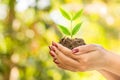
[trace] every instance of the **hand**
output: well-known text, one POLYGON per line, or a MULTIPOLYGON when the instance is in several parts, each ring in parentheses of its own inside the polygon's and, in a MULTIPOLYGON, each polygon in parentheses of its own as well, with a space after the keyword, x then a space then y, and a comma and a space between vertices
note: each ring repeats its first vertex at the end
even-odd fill
POLYGON ((68 54, 69 56, 74 57, 74 54, 72 54, 72 51, 69 49, 61 45, 59 45, 59 50, 58 50, 58 45, 56 43, 53 42, 52 44, 52 46, 49 46, 50 49, 50 54, 53 57, 53 61, 57 64, 58 67, 62 68, 62 69, 70 70, 70 71, 79 71, 77 70, 78 66, 74 66, 74 64, 76 65, 78 62, 74 60, 72 58, 69 58, 68 56, 64 55, 63 53, 68 54), (71 53, 72 55, 69 55, 71 53), (68 63, 68 61, 71 61, 68 63), (64 49, 66 50, 64 51, 64 49), (62 53, 61 51, 63 51, 62 53), (61 48, 60 47, 61 47, 61 48), (64 47, 64 48, 63 47, 64 47), (63 49, 63 50, 62 49, 63 49), (61 51, 60 50, 61 50, 61 51))
POLYGON ((64 69, 74 71, 80 71, 93 70, 104 69, 105 66, 107 66, 106 55, 109 53, 106 50, 101 47, 97 45, 89 44, 91 45, 85 45, 77 47, 72 50, 69 49, 65 47, 58 43, 54 43, 53 41, 52 46, 50 46, 50 54, 53 55, 54 55, 54 62, 57 63, 57 66, 64 69))

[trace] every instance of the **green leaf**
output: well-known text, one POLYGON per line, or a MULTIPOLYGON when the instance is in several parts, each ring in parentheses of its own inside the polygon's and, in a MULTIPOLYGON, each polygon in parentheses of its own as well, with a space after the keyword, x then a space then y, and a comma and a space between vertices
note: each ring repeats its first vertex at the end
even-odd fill
POLYGON ((58 25, 59 28, 61 32, 62 32, 67 35, 70 35, 70 33, 68 29, 64 26, 62 25, 58 25))
POLYGON ((74 20, 80 17, 83 12, 83 9, 82 9, 76 13, 72 19, 73 20, 74 20))
POLYGON ((74 27, 72 31, 72 35, 75 35, 79 30, 82 24, 82 23, 83 22, 79 23, 74 27))
POLYGON ((64 9, 60 8, 60 11, 61 13, 66 19, 71 20, 71 18, 70 14, 66 11, 64 9))

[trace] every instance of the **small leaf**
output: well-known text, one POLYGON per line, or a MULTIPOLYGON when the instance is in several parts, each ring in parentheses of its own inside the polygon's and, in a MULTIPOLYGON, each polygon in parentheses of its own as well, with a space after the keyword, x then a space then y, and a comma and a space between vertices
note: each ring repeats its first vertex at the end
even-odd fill
POLYGON ((75 35, 79 30, 82 24, 82 23, 83 22, 79 23, 74 27, 72 31, 72 35, 75 35))
POLYGON ((67 35, 70 35, 70 33, 68 29, 64 26, 62 25, 58 25, 60 30, 62 30, 60 31, 67 35))
POLYGON ((76 18, 80 17, 83 12, 83 9, 82 9, 76 13, 72 19, 73 20, 78 19, 76 18))
POLYGON ((71 18, 70 14, 66 11, 64 9, 60 8, 60 11, 61 13, 66 19, 71 20, 71 18))

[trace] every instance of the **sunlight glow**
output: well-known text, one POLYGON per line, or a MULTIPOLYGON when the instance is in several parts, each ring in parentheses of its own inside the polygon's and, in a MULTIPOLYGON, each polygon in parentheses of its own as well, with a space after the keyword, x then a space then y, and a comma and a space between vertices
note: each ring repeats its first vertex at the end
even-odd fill
POLYGON ((18 20, 14 20, 12 26, 12 27, 14 31, 18 31, 20 28, 21 24, 18 20))
POLYGON ((11 56, 11 61, 15 63, 18 63, 19 61, 19 55, 15 53, 11 56))
POLYGON ((69 21, 64 18, 59 11, 55 10, 57 11, 52 11, 50 15, 50 16, 55 23, 58 24, 59 24, 63 25, 67 27, 69 25, 69 21))
POLYGON ((102 16, 106 15, 108 11, 107 12, 107 8, 105 4, 101 3, 95 3, 87 5, 85 9, 87 13, 96 13, 102 16))
POLYGON ((6 18, 7 16, 7 9, 8 9, 7 5, 3 4, 0 4, 0 19, 2 20, 6 18))
POLYGON ((28 29, 27 31, 26 29, 26 36, 29 38, 33 38, 34 36, 35 35, 33 30, 28 29))
POLYGON ((30 6, 34 7, 36 5, 35 0, 17 0, 16 9, 16 11, 21 12, 25 10, 30 6))
POLYGON ((10 75, 10 80, 18 80, 19 78, 19 71, 17 67, 13 67, 11 70, 10 75))
POLYGON ((113 23, 115 22, 113 17, 111 16, 107 16, 106 19, 106 23, 109 25, 115 24, 113 23))
POLYGON ((39 0, 37 4, 37 5, 39 9, 43 9, 49 6, 50 6, 50 0, 39 0))

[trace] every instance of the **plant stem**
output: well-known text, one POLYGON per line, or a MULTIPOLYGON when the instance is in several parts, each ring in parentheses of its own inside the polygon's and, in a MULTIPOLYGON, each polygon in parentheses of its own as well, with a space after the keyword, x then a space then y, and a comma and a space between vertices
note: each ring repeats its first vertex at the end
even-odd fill
POLYGON ((71 24, 70 31, 71 35, 70 33, 71 39, 73 37, 72 34, 72 21, 71 19, 71 24))
POLYGON ((72 28, 73 19, 72 21, 73 15, 72 11, 71 14, 71 24, 70 31, 71 35, 70 33, 71 39, 73 37, 72 33, 72 29, 73 27, 72 28))

